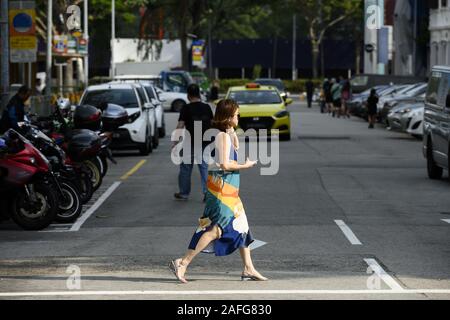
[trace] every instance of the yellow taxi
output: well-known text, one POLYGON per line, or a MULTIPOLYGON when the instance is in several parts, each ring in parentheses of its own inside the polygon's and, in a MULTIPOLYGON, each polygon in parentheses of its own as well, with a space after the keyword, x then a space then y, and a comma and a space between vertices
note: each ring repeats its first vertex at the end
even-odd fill
POLYGON ((275 129, 279 130, 279 139, 285 141, 290 140, 291 136, 290 131, 290 115, 286 108, 286 106, 292 103, 292 99, 287 98, 283 99, 277 88, 272 86, 264 86, 254 83, 250 83, 244 86, 230 87, 225 99, 233 99, 239 104, 240 110, 239 127, 245 131, 248 129, 254 129, 257 131, 260 129, 268 129, 268 134, 275 129))

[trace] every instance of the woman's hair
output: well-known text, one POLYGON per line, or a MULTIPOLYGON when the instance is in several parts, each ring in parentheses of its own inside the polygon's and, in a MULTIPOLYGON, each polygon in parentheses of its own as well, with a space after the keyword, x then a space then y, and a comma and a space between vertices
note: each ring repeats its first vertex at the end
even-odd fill
POLYGON ((224 132, 232 126, 232 119, 236 111, 239 107, 237 103, 233 100, 229 99, 225 99, 220 101, 217 105, 214 118, 212 122, 212 127, 224 132))

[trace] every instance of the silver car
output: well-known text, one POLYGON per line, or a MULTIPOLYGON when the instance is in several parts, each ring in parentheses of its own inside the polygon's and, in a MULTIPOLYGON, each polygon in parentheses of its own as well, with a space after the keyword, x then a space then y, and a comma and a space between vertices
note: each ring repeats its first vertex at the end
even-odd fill
POLYGON ((412 117, 410 117, 411 112, 417 109, 424 107, 424 102, 416 102, 414 103, 408 102, 402 103, 390 111, 387 117, 388 126, 388 130, 394 131, 405 132, 408 128, 412 117))

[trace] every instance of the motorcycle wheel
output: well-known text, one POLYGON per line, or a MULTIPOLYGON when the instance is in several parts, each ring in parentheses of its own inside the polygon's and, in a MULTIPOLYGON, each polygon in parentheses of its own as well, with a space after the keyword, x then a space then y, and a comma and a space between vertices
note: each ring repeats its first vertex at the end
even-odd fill
POLYGON ((103 178, 106 174, 108 170, 108 164, 106 156, 101 156, 100 158, 99 156, 102 166, 102 176, 103 178))
POLYGON ((84 161, 84 163, 89 170, 91 171, 91 178, 93 190, 94 193, 101 185, 102 183, 102 175, 98 165, 96 164, 97 160, 93 159, 94 160, 88 160, 84 161))
POLYGON ((93 195, 93 187, 91 178, 89 172, 82 172, 81 171, 80 176, 78 183, 79 186, 78 189, 80 193, 80 199, 82 204, 85 204, 90 201, 93 195))
POLYGON ((59 212, 58 212, 55 220, 61 223, 70 223, 75 221, 80 215, 82 211, 82 205, 79 193, 75 185, 67 181, 61 181, 60 184, 62 191, 63 195, 59 195, 58 199, 59 201, 59 212))
POLYGON ((11 217, 16 224, 26 230, 40 230, 45 228, 50 225, 55 218, 58 212, 58 200, 55 192, 49 185, 39 182, 34 184, 34 189, 37 200, 35 205, 31 209, 30 206, 31 201, 24 190, 20 191, 11 202, 11 217))

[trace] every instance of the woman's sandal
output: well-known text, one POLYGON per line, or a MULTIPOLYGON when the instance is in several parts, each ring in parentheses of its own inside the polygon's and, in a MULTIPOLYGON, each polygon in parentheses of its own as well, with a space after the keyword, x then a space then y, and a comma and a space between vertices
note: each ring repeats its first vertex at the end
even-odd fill
POLYGON ((178 274, 178 269, 180 265, 181 259, 178 259, 170 261, 169 265, 169 269, 172 271, 175 276, 180 282, 184 284, 188 283, 188 282, 184 277, 180 277, 178 274))

